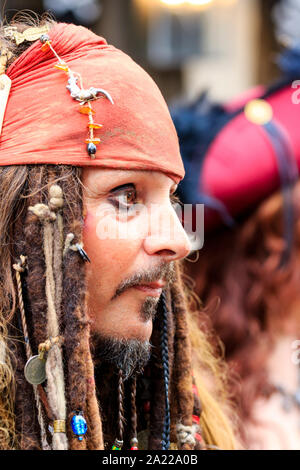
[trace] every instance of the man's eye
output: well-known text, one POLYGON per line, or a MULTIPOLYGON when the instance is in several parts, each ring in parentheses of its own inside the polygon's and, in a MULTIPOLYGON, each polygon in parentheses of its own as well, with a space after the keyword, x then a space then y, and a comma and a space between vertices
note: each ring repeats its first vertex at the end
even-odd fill
POLYGON ((136 190, 133 184, 126 184, 113 189, 110 193, 108 199, 111 204, 115 207, 120 210, 129 210, 137 201, 137 197, 136 190))

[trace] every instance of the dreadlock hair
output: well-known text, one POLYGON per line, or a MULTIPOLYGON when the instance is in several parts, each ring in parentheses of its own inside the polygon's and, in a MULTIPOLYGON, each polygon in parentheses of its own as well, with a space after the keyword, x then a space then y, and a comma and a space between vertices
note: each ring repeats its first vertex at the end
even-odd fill
MULTIPOLYGON (((74 184, 80 172, 78 168, 65 166, 35 165, 21 167, 2 167, 0 173, 1 183, 1 206, 6 204, 7 229, 1 244, 1 251, 11 250, 11 256, 16 259, 26 252, 27 260, 27 274, 23 277, 25 286, 24 292, 26 316, 32 351, 37 351, 39 345, 58 332, 58 324, 52 335, 47 326, 49 318, 47 295, 47 279, 45 275, 47 259, 43 257, 44 227, 37 214, 29 209, 48 202, 48 187, 53 188, 54 177, 58 181, 65 198, 62 217, 63 229, 61 234, 63 239, 71 232, 77 240, 81 240, 82 214, 81 200, 74 184), (8 214, 8 204, 12 205, 8 214), (16 222, 12 223, 15 216, 16 222)), ((48 401, 55 419, 65 419, 66 415, 55 417, 59 413, 57 409, 66 399, 68 422, 75 411, 80 410, 87 416, 90 434, 89 445, 93 448, 102 448, 101 423, 95 396, 95 387, 93 381, 93 366, 89 346, 89 324, 85 317, 85 280, 84 265, 71 249, 64 255, 63 262, 59 270, 59 255, 54 251, 55 259, 53 263, 55 268, 56 303, 60 303, 61 310, 57 308, 59 327, 64 341, 63 345, 65 364, 64 372, 62 360, 57 357, 60 353, 57 345, 55 357, 51 360, 50 352, 55 351, 52 347, 48 354, 47 364, 55 376, 50 380, 48 375, 47 388, 52 384, 52 390, 48 392, 48 401), (54 383, 58 374, 66 384, 66 395, 63 385, 54 383), (59 393, 56 402, 52 402, 54 393, 59 393), (98 422, 98 429, 94 429, 98 422), (59 385, 60 392, 56 391, 59 385), (57 370, 58 364, 61 370, 57 370)), ((25 395, 23 387, 17 387, 15 412, 19 419, 23 435, 30 435, 30 447, 40 448, 40 438, 39 433, 33 424, 35 420, 31 419, 33 398, 31 393, 25 395), (18 409, 18 393, 22 393, 21 410, 18 409)), ((18 367, 16 371, 16 381, 29 389, 24 379, 22 367, 25 361, 22 341, 15 342, 17 346, 16 356, 18 367)), ((12 308, 6 320, 12 319, 15 335, 11 332, 11 340, 17 333, 20 337, 19 327, 16 318, 16 302, 12 276, 8 284, 12 301, 12 308)), ((78 441, 68 426, 67 431, 70 449, 85 448, 87 441, 78 441)), ((22 441, 21 448, 28 448, 29 444, 22 441)), ((6 274, 3 266, 2 273, 6 274)), ((2 289, 7 289, 3 284, 2 289)), ((77 181, 77 189, 80 187, 77 181)))
MULTIPOLYGON (((107 412, 112 401, 110 387, 103 387, 103 374, 100 378, 92 358, 90 342, 90 323, 86 313, 86 291, 85 264, 76 247, 81 243, 84 216, 81 168, 65 165, 8 165, 0 168, 0 366, 1 370, 0 391, 0 448, 38 449, 47 447, 51 442, 52 448, 87 449, 104 449, 104 436, 116 434, 117 405, 112 413, 107 412), (28 358, 27 341, 34 354, 45 349, 48 353, 46 366, 47 386, 33 386, 24 379, 24 366, 28 358), (70 424, 74 414, 85 416, 88 432, 82 440, 75 437, 70 424), (60 428, 57 436, 51 434, 47 425, 53 421, 60 423, 66 420, 66 436, 60 428), (23 261, 26 256, 26 268, 18 260, 23 261), (26 319, 26 331, 24 331, 24 311, 26 319), (37 412, 32 406, 37 402, 37 412)), ((148 429, 146 448, 161 449, 163 437, 182 449, 192 449, 196 446, 192 415, 201 407, 195 404, 192 373, 193 368, 203 410, 198 418, 206 444, 232 450, 236 445, 231 426, 222 407, 227 401, 223 366, 209 345, 206 334, 194 325, 196 315, 189 311, 186 287, 182 280, 181 263, 175 262, 175 279, 159 303, 151 340, 153 347, 152 355, 142 375, 137 376, 133 387, 130 379, 121 383, 122 374, 107 375, 107 380, 121 391, 121 427, 125 446, 130 443, 125 434, 128 421, 134 435, 148 429), (140 392, 147 382, 148 391, 144 403, 140 392), (139 406, 131 405, 134 398, 139 406), (188 333, 193 323, 193 334, 188 333), (166 334, 161 337, 162 328, 166 334)), ((19 48, 5 38, 0 27, 0 44, 7 50, 10 63, 30 45, 22 43, 19 48)), ((37 25, 37 21, 17 16, 11 23, 21 32, 27 27, 37 25)), ((53 20, 44 16, 39 26, 45 23, 52 24, 53 20)))

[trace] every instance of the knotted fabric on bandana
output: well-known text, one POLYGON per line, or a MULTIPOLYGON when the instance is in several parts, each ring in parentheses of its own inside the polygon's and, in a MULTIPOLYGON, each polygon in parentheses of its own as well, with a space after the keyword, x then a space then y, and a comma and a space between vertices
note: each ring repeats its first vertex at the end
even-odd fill
POLYGON ((68 76, 65 72, 56 69, 53 65, 58 62, 51 50, 42 52, 40 40, 35 42, 7 69, 6 74, 13 80, 4 120, 0 143, 0 165, 30 164, 41 163, 104 167, 132 170, 132 169, 162 171, 177 183, 184 177, 184 169, 179 150, 178 139, 166 104, 158 88, 149 75, 128 56, 86 28, 70 24, 58 23, 51 28, 48 34, 54 49, 73 71, 81 74, 83 87, 87 89, 92 87, 105 89, 112 97, 114 104, 104 97, 91 102, 96 122, 103 124, 103 128, 97 131, 96 136, 101 139, 95 159, 91 159, 87 152, 85 140, 88 136, 87 116, 79 112, 79 102, 70 97, 70 93, 66 88, 68 76))

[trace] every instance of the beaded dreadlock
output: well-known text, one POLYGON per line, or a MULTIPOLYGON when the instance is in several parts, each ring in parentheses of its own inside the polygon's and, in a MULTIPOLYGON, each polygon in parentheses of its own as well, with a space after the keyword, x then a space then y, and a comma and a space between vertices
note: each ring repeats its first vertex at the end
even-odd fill
MULTIPOLYGON (((179 262, 175 263, 175 279, 161 297, 154 322, 151 340, 153 352, 143 374, 124 381, 122 372, 102 374, 100 381, 92 359, 90 343, 90 326, 86 313, 85 255, 82 248, 83 208, 81 168, 65 165, 38 165, 0 166, 0 313, 1 367, 2 375, 0 393, 0 448, 41 449, 103 449, 106 442, 115 449, 122 448, 138 448, 165 449, 175 445, 180 449, 203 448, 200 425, 201 408, 197 391, 193 385, 191 347, 188 331, 188 313, 179 262), (46 361, 45 372, 47 380, 31 384, 24 378, 24 368, 32 359, 34 353, 41 364, 46 361), (110 395, 114 384, 117 398, 115 404, 111 397, 105 398, 108 390, 110 395), (109 412, 110 402, 114 407, 113 413, 109 412)), ((209 443, 232 449, 234 441, 229 426, 225 424, 227 439, 220 439, 207 433, 209 443)), ((6 56, 11 63, 24 49, 24 42, 20 51, 13 45, 6 56)), ((215 421, 226 423, 221 411, 215 403, 215 421)), ((206 352, 206 363, 214 372, 213 358, 206 352)), ((28 27, 28 23, 14 23, 20 32, 28 27)), ((0 45, 4 44, 7 53, 9 41, 2 42, 0 35, 0 45)), ((207 420, 204 428, 211 429, 207 420)), ((202 340, 203 349, 208 345, 202 340)), ((4 59, 0 64, 5 68, 4 59)))

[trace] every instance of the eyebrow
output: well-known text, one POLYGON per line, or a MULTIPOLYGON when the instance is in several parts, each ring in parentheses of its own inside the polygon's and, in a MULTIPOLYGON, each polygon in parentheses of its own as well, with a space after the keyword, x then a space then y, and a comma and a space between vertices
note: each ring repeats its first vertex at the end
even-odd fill
MULTIPOLYGON (((156 171, 150 170, 129 170, 117 169, 113 169, 113 172, 115 176, 115 182, 111 182, 111 184, 116 184, 117 187, 118 185, 118 180, 130 178, 134 178, 137 174, 137 173, 141 173, 141 175, 146 174, 156 173, 156 171)), ((175 183, 175 182, 171 182, 173 183, 170 187, 170 193, 175 193, 178 188, 178 184, 175 183)), ((94 185, 98 184, 98 179, 96 174, 95 176, 95 180, 93 182, 93 188, 87 186, 86 189, 93 192, 94 190, 94 185)), ((111 171, 111 168, 107 169, 111 171)), ((105 190, 103 190, 103 193, 105 193, 105 190)), ((104 185, 105 187, 105 182, 104 185)), ((120 186, 122 185, 121 183, 120 186)))

